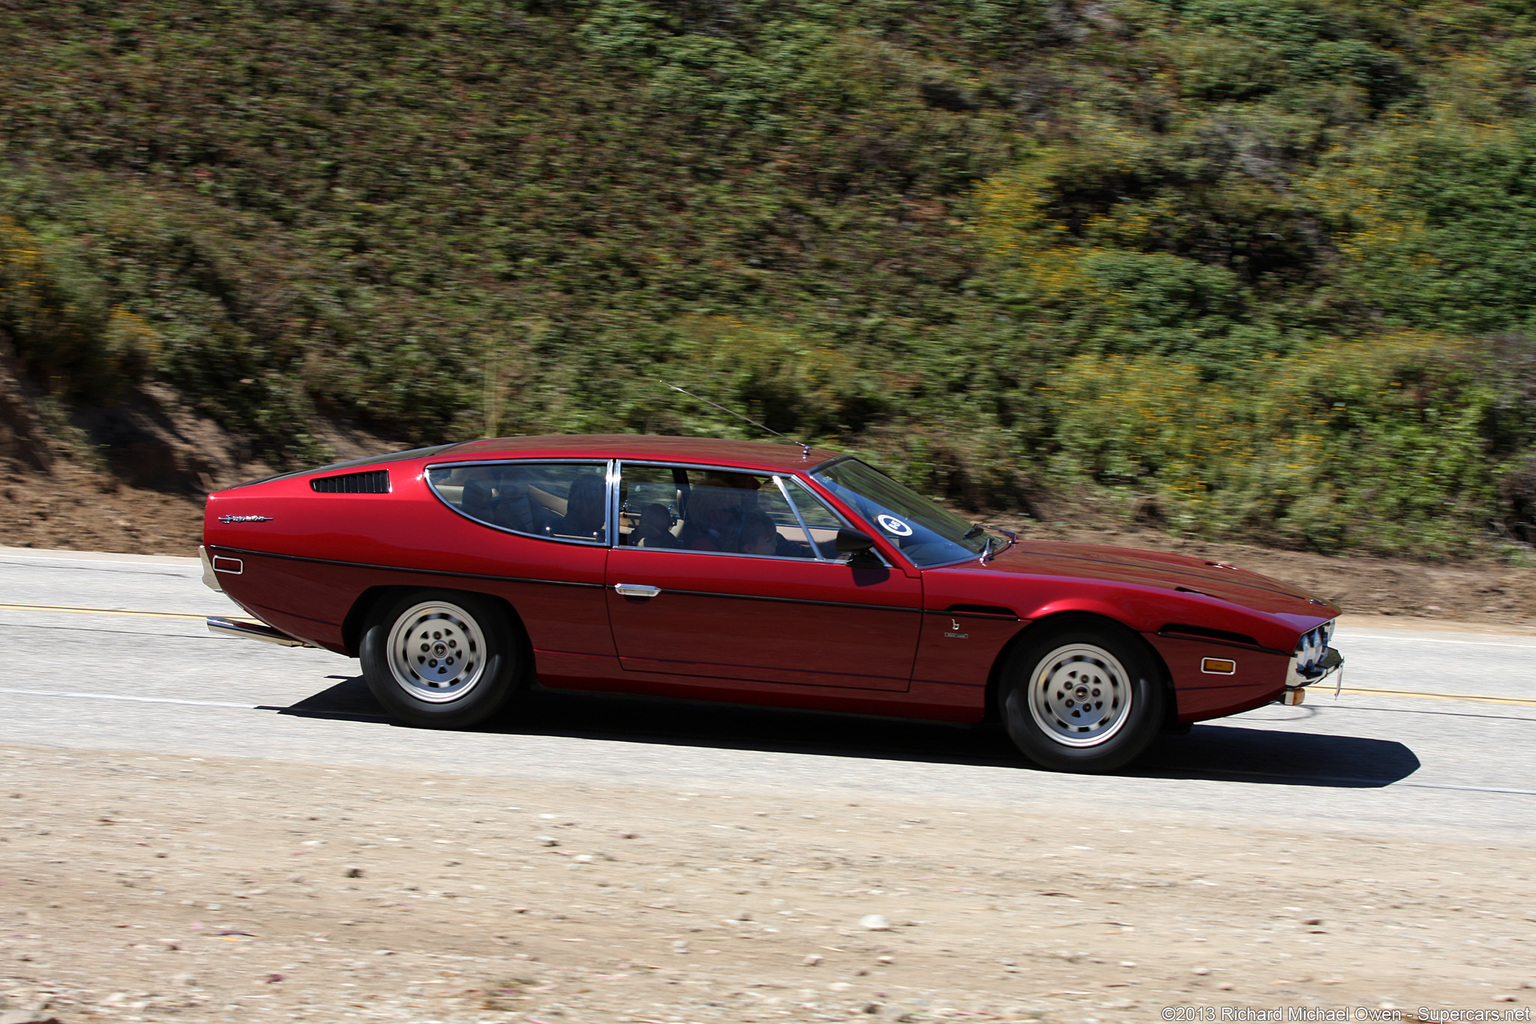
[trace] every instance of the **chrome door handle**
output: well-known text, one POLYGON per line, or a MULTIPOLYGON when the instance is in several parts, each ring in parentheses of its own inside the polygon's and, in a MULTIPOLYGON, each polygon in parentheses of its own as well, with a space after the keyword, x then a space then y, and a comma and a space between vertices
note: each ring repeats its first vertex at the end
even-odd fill
POLYGON ((661 589, 654 586, 619 583, 614 585, 613 589, 621 596, 629 598, 651 599, 661 594, 661 589))

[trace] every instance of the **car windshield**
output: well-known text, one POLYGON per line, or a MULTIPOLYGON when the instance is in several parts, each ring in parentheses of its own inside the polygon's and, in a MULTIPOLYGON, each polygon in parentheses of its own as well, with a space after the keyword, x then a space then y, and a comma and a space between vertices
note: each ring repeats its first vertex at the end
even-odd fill
POLYGON ((812 474, 815 479, 893 542, 914 565, 925 567, 960 561, 1000 550, 1005 544, 997 535, 978 525, 972 524, 870 466, 854 459, 844 459, 812 474))

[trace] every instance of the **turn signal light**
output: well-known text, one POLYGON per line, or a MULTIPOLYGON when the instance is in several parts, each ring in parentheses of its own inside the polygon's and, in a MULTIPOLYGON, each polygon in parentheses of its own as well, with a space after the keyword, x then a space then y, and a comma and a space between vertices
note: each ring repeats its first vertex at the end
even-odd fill
POLYGON ((1236 662, 1230 659, 1204 658, 1201 663, 1201 672, 1209 674, 1216 674, 1231 675, 1236 673, 1236 662))

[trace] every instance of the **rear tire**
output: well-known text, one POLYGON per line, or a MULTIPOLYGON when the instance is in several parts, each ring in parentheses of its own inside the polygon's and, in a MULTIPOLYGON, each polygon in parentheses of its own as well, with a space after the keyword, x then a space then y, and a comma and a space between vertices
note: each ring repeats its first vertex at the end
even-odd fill
POLYGON ((1003 670, 1002 716, 1011 740, 1032 762, 1052 770, 1087 773, 1108 772, 1125 765, 1143 753, 1162 726, 1166 693, 1154 659, 1136 635, 1106 622, 1103 626, 1074 626, 1029 640, 1011 654, 1003 670))
POLYGON ((372 693, 391 716, 407 724, 429 728, 462 729, 481 724, 498 713, 513 695, 524 674, 524 659, 512 619, 499 603, 478 595, 436 590, 407 593, 382 603, 371 616, 362 638, 359 653, 364 675, 372 693))

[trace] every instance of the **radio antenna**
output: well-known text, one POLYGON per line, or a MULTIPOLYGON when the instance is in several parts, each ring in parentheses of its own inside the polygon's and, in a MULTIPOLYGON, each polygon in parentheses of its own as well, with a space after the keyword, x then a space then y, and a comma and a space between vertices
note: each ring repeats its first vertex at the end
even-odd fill
POLYGON ((775 430, 715 402, 697 395, 683 388, 666 381, 657 379, 659 383, 671 389, 682 393, 698 401, 727 413, 760 429, 799 446, 803 448, 803 453, 807 454, 812 450, 812 446, 805 442, 796 440, 775 430))

